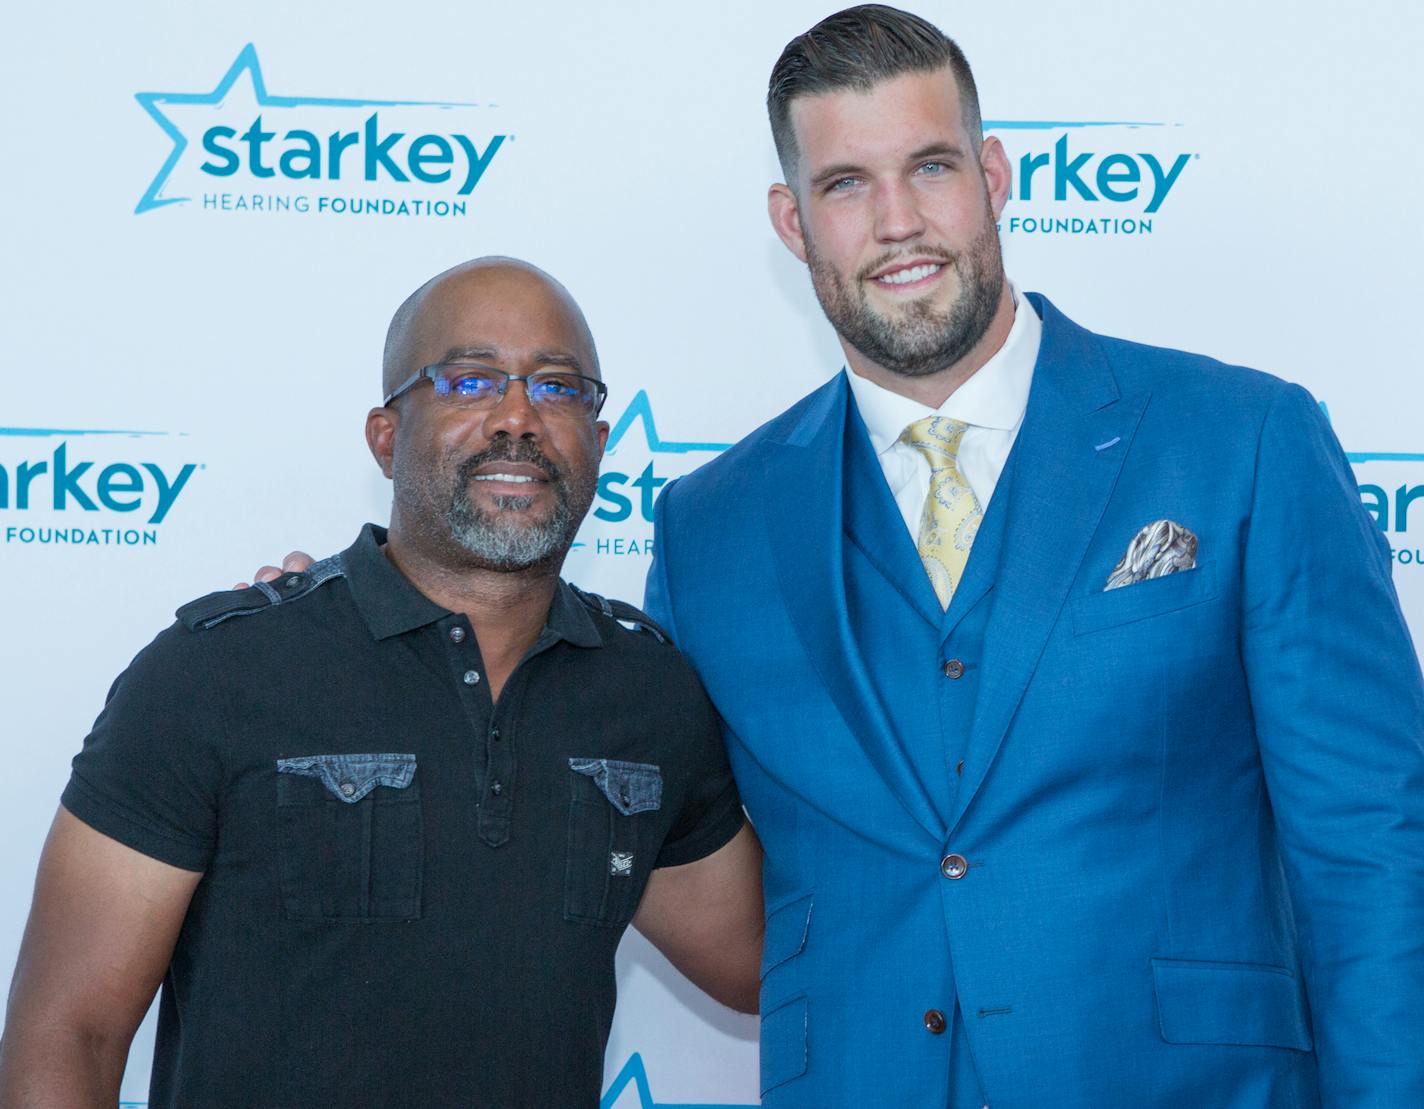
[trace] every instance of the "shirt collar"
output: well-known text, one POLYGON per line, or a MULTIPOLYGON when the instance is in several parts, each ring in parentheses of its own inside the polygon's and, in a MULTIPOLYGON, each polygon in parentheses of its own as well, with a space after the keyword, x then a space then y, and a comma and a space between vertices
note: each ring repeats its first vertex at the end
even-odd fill
POLYGON ((1043 327, 1032 305, 1010 284, 1015 304, 1014 322, 1002 347, 936 410, 897 393, 847 370, 848 383, 877 455, 883 454, 896 445, 903 430, 912 423, 927 416, 945 416, 979 427, 1012 432, 1019 425, 1025 411, 1043 327))
MULTIPOLYGON (((421 593, 388 558, 383 550, 388 529, 367 523, 353 544, 341 556, 353 600, 372 635, 377 639, 384 639, 438 622, 455 615, 421 593)), ((560 578, 557 585, 547 621, 539 641, 546 646, 559 638, 579 647, 596 647, 604 644, 588 608, 576 596, 570 586, 560 578)))

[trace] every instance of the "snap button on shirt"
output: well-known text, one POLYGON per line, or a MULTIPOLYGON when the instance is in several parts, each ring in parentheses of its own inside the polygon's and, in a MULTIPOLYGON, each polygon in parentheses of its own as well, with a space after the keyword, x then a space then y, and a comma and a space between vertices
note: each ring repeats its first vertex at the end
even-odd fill
POLYGON ((942 859, 940 869, 945 878, 953 880, 959 880, 966 874, 969 867, 967 860, 960 854, 949 854, 942 859))
POLYGON ((480 679, 479 673, 474 670, 469 670, 464 673, 463 678, 464 683, 472 686, 478 683, 480 679))
POLYGON ((340 783, 340 790, 343 795, 349 797, 355 793, 355 785, 350 781, 340 783))
POLYGON ((457 644, 462 643, 466 636, 466 631, 460 627, 452 627, 448 634, 451 641, 457 644))

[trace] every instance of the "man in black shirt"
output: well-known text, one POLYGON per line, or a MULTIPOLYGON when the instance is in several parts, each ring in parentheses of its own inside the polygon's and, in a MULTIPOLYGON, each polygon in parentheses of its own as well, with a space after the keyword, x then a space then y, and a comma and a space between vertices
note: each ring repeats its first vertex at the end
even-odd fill
POLYGON ((760 855, 728 771, 714 711, 679 653, 635 610, 576 591, 557 575, 592 495, 608 426, 596 418, 604 394, 592 339, 578 307, 558 283, 525 264, 497 258, 458 266, 415 292, 393 319, 384 357, 385 403, 368 415, 367 442, 395 488, 390 531, 368 525, 351 548, 300 573, 193 602, 124 672, 78 758, 43 856, 0 1053, 0 1106, 113 1106, 132 1033, 162 981, 152 1106, 570 1106, 595 1104, 614 1002, 614 948, 630 920, 695 982, 728 1004, 754 1011, 761 932, 760 855))

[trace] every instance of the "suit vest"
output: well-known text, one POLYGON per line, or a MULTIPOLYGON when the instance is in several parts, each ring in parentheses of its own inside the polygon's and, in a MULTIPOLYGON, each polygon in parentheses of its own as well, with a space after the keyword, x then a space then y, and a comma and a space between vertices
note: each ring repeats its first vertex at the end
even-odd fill
MULTIPOLYGON (((980 685, 984 635, 991 614, 1013 466, 1011 456, 984 517, 961 582, 947 612, 942 611, 853 400, 847 406, 844 477, 845 579, 850 621, 857 648, 885 713, 941 818, 946 823, 952 811, 980 685)), ((957 1006, 947 1040, 951 1058, 950 1106, 980 1106, 978 1082, 957 1006)))

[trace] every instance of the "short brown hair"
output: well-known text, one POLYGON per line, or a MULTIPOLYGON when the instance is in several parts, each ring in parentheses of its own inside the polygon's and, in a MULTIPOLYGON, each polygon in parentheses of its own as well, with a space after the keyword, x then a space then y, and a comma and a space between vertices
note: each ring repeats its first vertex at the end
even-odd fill
POLYGON ((864 4, 832 14, 788 43, 772 70, 766 101, 775 147, 788 183, 793 181, 798 155, 789 109, 794 98, 845 89, 867 90, 883 80, 913 72, 930 72, 948 67, 956 80, 965 128, 976 145, 982 142, 982 125, 976 87, 968 61, 958 46, 931 23, 918 16, 881 4, 864 4))

